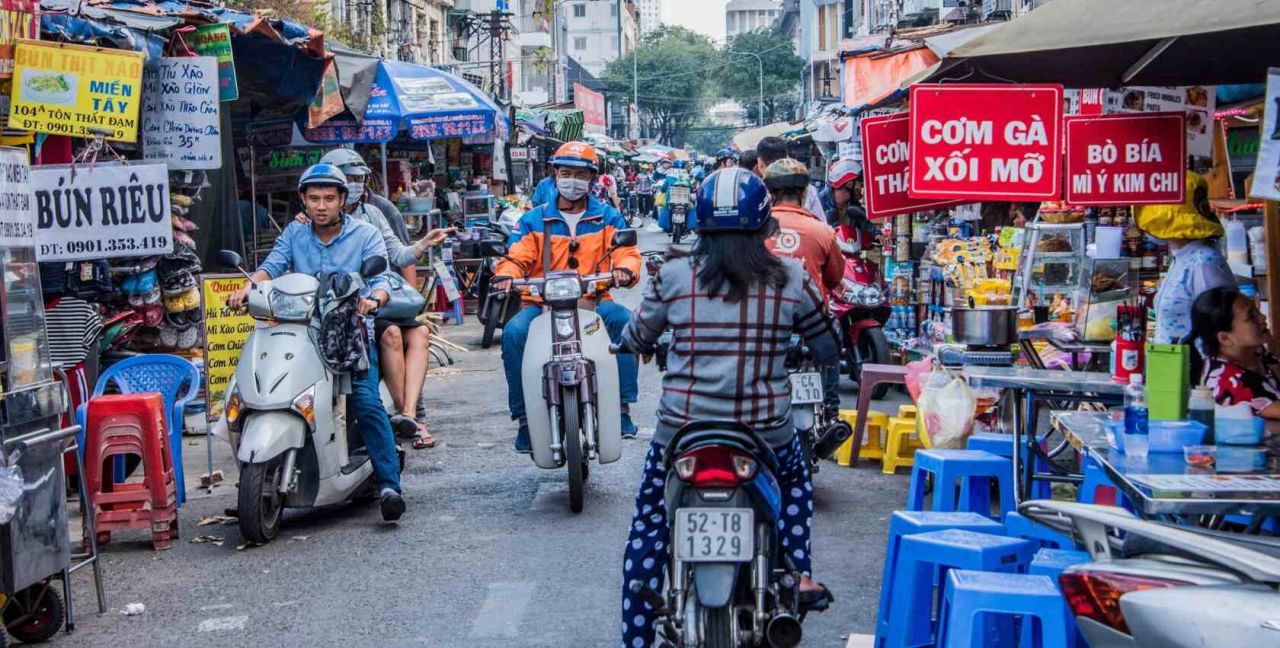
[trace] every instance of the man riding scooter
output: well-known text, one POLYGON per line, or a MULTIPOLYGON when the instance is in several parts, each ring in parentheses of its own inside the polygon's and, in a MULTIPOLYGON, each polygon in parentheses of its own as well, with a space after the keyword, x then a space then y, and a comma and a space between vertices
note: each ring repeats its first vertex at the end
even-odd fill
MULTIPOLYGON (((343 209, 348 191, 347 178, 337 167, 329 164, 317 164, 305 170, 299 182, 299 196, 311 224, 291 223, 277 239, 272 250, 251 278, 256 283, 279 277, 290 271, 308 274, 323 272, 358 272, 367 257, 387 255, 386 247, 377 228, 365 222, 345 217, 343 209)), ((384 521, 398 520, 407 508, 401 493, 398 457, 389 419, 380 399, 377 347, 369 346, 369 368, 363 376, 352 376, 352 391, 347 402, 353 411, 379 486, 381 511, 384 521)), ((369 279, 369 292, 359 300, 358 312, 367 316, 386 304, 390 297, 385 277, 377 276, 369 279)), ((227 298, 228 307, 239 310, 249 299, 250 286, 246 286, 227 298)))
MULTIPOLYGON (((618 287, 634 286, 640 277, 641 256, 635 247, 620 247, 606 257, 614 232, 628 228, 625 218, 615 209, 594 198, 589 191, 600 170, 598 155, 590 144, 571 142, 562 146, 551 159, 557 190, 555 199, 528 212, 521 218, 509 241, 508 256, 495 267, 494 290, 507 290, 512 277, 539 277, 559 269, 589 272, 608 263, 618 287), (543 267, 544 248, 550 244, 550 267, 543 267)), ((526 299, 527 306, 505 325, 502 332, 503 360, 507 379, 511 416, 520 424, 514 446, 519 453, 531 453, 531 446, 522 383, 522 360, 531 322, 540 312, 536 300, 526 299)), ((629 404, 636 402, 638 365, 633 355, 619 355, 617 359, 622 407, 621 426, 623 437, 634 438, 638 432, 629 415, 629 404)), ((596 306, 612 341, 617 342, 631 315, 628 309, 611 301, 607 293, 596 306)))

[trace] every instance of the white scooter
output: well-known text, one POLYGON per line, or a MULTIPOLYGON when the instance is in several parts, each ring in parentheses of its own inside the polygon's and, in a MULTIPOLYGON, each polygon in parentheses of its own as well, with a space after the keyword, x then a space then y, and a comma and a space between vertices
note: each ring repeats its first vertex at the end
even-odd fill
MULTIPOLYGON (((372 464, 346 410, 346 397, 350 392, 350 375, 330 372, 317 349, 313 321, 319 309, 317 294, 320 284, 316 276, 292 272, 275 279, 252 284, 248 301, 248 313, 259 322, 246 341, 229 390, 224 414, 239 464, 238 507, 239 526, 243 539, 262 544, 277 536, 284 507, 318 507, 351 500, 376 499, 377 491, 372 464)), ((359 285, 387 269, 384 257, 365 259, 359 274, 351 277, 359 285)), ((218 254, 218 262, 225 267, 240 267, 242 261, 237 253, 224 250, 218 254)))
MULTIPOLYGON (((609 350, 610 339, 602 318, 593 310, 584 309, 583 297, 613 288, 612 272, 584 275, 572 270, 550 273, 544 278, 512 280, 512 290, 523 288, 542 297, 546 308, 531 323, 522 362, 522 379, 525 402, 530 404, 527 414, 534 463, 542 469, 568 468, 570 510, 578 514, 583 508, 584 487, 592 459, 604 464, 619 460, 621 453, 621 423, 620 390, 616 360, 609 350), (543 402, 543 408, 532 404, 543 402)), ((616 248, 636 245, 637 238, 635 230, 622 230, 615 233, 608 255, 616 248)), ((505 246, 495 240, 481 243, 489 255, 506 257, 505 246)))

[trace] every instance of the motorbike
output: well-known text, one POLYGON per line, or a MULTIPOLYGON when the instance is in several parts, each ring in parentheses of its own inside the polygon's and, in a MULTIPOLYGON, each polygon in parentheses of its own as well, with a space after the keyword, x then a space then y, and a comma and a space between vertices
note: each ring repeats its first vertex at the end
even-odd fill
MULTIPOLYGON (((350 375, 331 372, 322 359, 313 328, 318 313, 320 281, 313 275, 290 273, 274 279, 251 284, 247 311, 258 323, 247 339, 229 389, 224 411, 239 466, 238 519, 242 538, 263 545, 277 536, 285 507, 317 507, 348 501, 371 501, 377 497, 377 486, 370 460, 346 407, 346 395, 350 393, 350 375)), ((387 268, 385 257, 366 258, 359 272, 351 275, 358 288, 387 268)), ((223 249, 217 256, 220 265, 239 268, 243 262, 237 253, 223 249)), ((400 467, 405 461, 400 451, 400 467)))
MULTIPOLYGON (((545 407, 531 406, 527 414, 533 460, 538 467, 552 470, 567 467, 570 511, 581 513, 590 462, 613 463, 621 456, 621 413, 616 359, 609 352, 610 338, 602 320, 594 310, 594 301, 583 300, 615 287, 611 271, 582 275, 573 270, 547 273, 546 277, 511 280, 512 291, 524 289, 542 298, 545 310, 532 321, 522 363, 523 389, 526 403, 545 402, 545 407)), ((601 259, 606 259, 617 248, 637 245, 637 235, 633 229, 615 232, 611 247, 601 259)), ((505 247, 495 241, 483 242, 490 255, 507 258, 505 247)))
POLYGON ((663 457, 668 470, 664 495, 671 527, 672 548, 665 592, 658 592, 638 580, 627 585, 656 611, 657 647, 728 648, 766 646, 773 648, 790 648, 799 644, 802 636, 801 624, 806 614, 799 602, 800 574, 782 547, 776 520, 781 516, 777 460, 770 447, 748 425, 730 421, 698 421, 676 432, 663 457))
MULTIPOLYGON (((883 327, 892 314, 878 266, 867 259, 861 243, 845 243, 846 240, 860 241, 857 235, 847 238, 842 230, 840 237, 840 248, 845 257, 845 270, 841 288, 831 293, 829 303, 833 317, 840 323, 843 353, 842 364, 846 374, 855 382, 860 382, 862 364, 891 364, 888 342, 883 327)), ((873 388, 873 399, 884 399, 890 387, 886 383, 873 388)), ((838 228, 848 228, 843 224, 838 228)))
MULTIPOLYGON (((476 287, 480 302, 477 312, 477 318, 484 325, 480 347, 486 349, 491 348, 496 331, 501 328, 517 314, 521 307, 520 300, 511 298, 509 291, 492 291, 490 287, 498 257, 486 253, 486 248, 481 244, 480 249, 481 262, 476 287)), ((502 223, 492 223, 487 228, 489 239, 504 242, 509 239, 512 229, 502 223)))
POLYGON ((690 180, 686 177, 681 177, 670 187, 668 203, 670 211, 670 218, 672 243, 678 246, 689 230, 689 214, 693 206, 692 193, 692 186, 690 180))
POLYGON ((852 426, 838 418, 838 411, 825 406, 825 392, 821 374, 813 363, 812 354, 799 336, 792 336, 791 346, 788 352, 786 366, 790 374, 792 417, 810 472, 816 474, 820 469, 820 459, 827 458, 853 434, 852 426))
MULTIPOLYGON (((668 356, 673 342, 673 332, 668 327, 660 336, 656 344, 654 359, 659 372, 666 372, 668 356)), ((650 277, 656 277, 665 261, 665 252, 659 251, 642 252, 642 257, 645 263, 646 271, 650 277)))
POLYGON ((1226 532, 1137 519, 1121 509, 1072 502, 1032 500, 1019 506, 1023 515, 1056 530, 1073 535, 1095 561, 1067 568, 1058 579, 1066 602, 1089 646, 1093 648, 1185 648, 1207 646, 1234 648, 1280 645, 1280 538, 1226 532))

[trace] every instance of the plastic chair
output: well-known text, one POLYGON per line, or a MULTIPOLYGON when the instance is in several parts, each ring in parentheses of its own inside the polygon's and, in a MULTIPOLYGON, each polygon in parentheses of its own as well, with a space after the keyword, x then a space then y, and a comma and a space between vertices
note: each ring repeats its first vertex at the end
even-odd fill
POLYGON ((1022 644, 1043 648, 1068 648, 1070 638, 1066 607, 1055 583, 1047 576, 1026 574, 986 572, 957 569, 949 572, 945 589, 941 618, 936 645, 940 648, 956 648, 985 647, 1002 642, 992 640, 992 633, 1012 623, 1015 616, 1021 616, 1025 636, 1030 636, 1034 622, 1040 631, 1039 641, 1022 644))
POLYGON ((933 474, 932 511, 965 511, 974 512, 998 519, 1014 509, 1012 464, 1009 459, 983 451, 930 449, 916 452, 908 496, 907 510, 924 510, 926 477, 933 474), (993 516, 990 483, 994 478, 999 488, 999 514, 993 516), (960 494, 957 500, 955 484, 960 481, 960 494))
MULTIPOLYGON (((113 365, 100 375, 90 399, 103 395, 110 384, 114 383, 121 394, 131 394, 153 392, 161 394, 164 400, 166 424, 176 477, 179 506, 185 501, 185 485, 181 453, 185 406, 198 395, 202 382, 200 371, 195 365, 181 357, 165 354, 149 354, 129 358, 113 365)), ((77 409, 77 419, 82 429, 79 439, 83 445, 87 402, 77 409)), ((117 477, 122 478, 124 474, 123 457, 115 463, 117 477)))
POLYGON ((1015 572, 1025 571, 1035 550, 1031 542, 992 534, 955 529, 946 529, 907 536, 901 539, 888 599, 884 604, 888 613, 882 627, 878 624, 876 642, 878 648, 930 645, 935 623, 932 614, 936 600, 934 589, 936 576, 952 569, 984 570, 1015 572))

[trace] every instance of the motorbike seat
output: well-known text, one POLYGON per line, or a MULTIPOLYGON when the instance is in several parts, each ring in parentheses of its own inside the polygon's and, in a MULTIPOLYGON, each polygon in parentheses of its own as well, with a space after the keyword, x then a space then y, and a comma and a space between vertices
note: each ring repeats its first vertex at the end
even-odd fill
POLYGON ((726 421, 709 420, 690 422, 677 431, 668 445, 664 458, 665 465, 671 466, 675 457, 695 448, 710 445, 728 445, 742 450, 762 460, 771 472, 775 473, 779 472, 778 460, 772 449, 749 425, 736 421, 726 421))
MULTIPOLYGON (((1276 558, 1280 558, 1280 538, 1258 535, 1253 535, 1167 524, 1171 528, 1237 544, 1244 548, 1276 558)), ((1126 535, 1122 545, 1122 555, 1127 558, 1145 554, 1160 553, 1180 556, 1196 560, 1201 560, 1196 556, 1151 538, 1131 533, 1126 535)))

